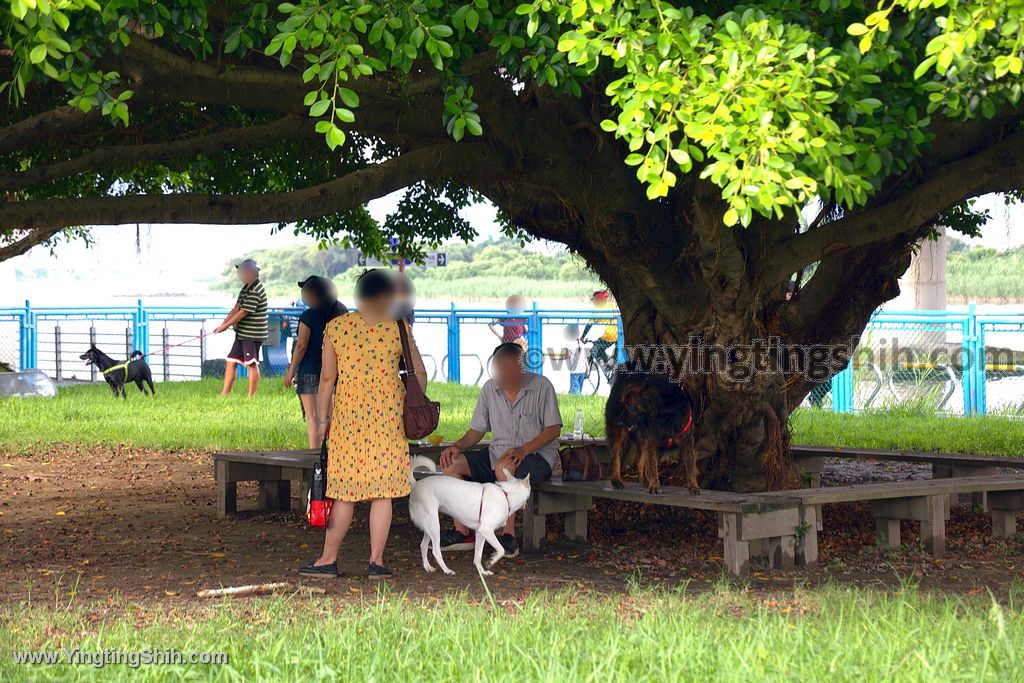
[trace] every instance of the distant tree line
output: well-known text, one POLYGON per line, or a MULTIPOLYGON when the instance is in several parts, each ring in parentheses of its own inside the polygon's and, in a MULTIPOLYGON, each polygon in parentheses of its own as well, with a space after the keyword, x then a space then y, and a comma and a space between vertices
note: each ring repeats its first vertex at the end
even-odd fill
MULTIPOLYGON (((580 259, 567 252, 550 254, 526 249, 516 240, 502 237, 475 243, 455 242, 442 245, 437 250, 447 254, 447 267, 408 266, 407 272, 416 284, 421 296, 450 296, 458 298, 489 298, 514 292, 525 296, 573 298, 601 285, 598 279, 580 259)), ((354 279, 362 269, 357 262, 359 250, 336 248, 323 249, 314 244, 253 251, 238 255, 225 265, 222 280, 216 285, 219 290, 236 288, 235 265, 242 257, 253 257, 260 263, 264 282, 271 292, 279 296, 295 292, 295 283, 312 274, 332 277, 341 286, 344 299, 345 283, 354 279)))

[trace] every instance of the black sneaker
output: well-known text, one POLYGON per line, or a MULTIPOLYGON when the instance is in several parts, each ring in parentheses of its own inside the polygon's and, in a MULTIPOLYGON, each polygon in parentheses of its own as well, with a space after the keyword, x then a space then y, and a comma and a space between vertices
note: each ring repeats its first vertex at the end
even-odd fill
POLYGON ((505 552, 505 558, 513 558, 518 556, 519 550, 517 542, 515 538, 512 534, 502 534, 498 539, 505 552))
POLYGON ((391 570, 385 566, 376 564, 371 562, 368 566, 368 578, 375 579, 390 578, 393 574, 391 570))
POLYGON ((457 550, 466 550, 473 549, 475 545, 475 536, 472 534, 463 534, 456 529, 452 529, 442 534, 440 543, 442 551, 457 550))
POLYGON ((324 565, 317 565, 313 564, 301 567, 296 571, 300 574, 317 577, 327 577, 334 578, 339 575, 336 563, 331 563, 324 565))

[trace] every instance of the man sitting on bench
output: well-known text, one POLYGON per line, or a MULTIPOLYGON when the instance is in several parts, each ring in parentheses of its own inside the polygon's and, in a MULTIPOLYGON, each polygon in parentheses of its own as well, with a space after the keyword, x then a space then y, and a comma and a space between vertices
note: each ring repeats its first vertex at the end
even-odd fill
MULTIPOLYGON (((518 479, 530 475, 532 483, 550 480, 557 452, 557 439, 561 433, 562 421, 554 389, 549 380, 541 375, 526 371, 523 366, 523 348, 515 343, 503 343, 496 348, 491 358, 493 377, 482 386, 467 433, 442 452, 439 462, 445 474, 481 483, 489 483, 506 479, 503 469, 509 469, 518 479), (473 449, 488 431, 494 438, 487 449, 473 449)), ((474 536, 466 527, 456 524, 456 529, 446 532, 440 541, 443 550, 470 549, 474 547, 474 536)), ((508 519, 499 539, 508 557, 515 557, 519 551, 514 534, 515 514, 508 519)))

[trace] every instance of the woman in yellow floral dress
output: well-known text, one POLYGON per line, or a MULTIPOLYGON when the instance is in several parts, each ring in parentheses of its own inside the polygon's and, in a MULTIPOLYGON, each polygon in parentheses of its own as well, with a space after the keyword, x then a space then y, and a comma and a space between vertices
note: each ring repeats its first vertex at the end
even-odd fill
MULTIPOLYGON (((399 361, 403 357, 398 325, 408 325, 403 321, 396 321, 393 309, 395 286, 393 278, 383 270, 371 270, 364 273, 356 282, 357 310, 335 318, 326 328, 317 406, 321 437, 330 424, 328 442, 327 497, 334 500, 326 532, 323 553, 312 565, 300 568, 299 573, 322 576, 337 576, 337 554, 351 523, 355 502, 370 501, 370 552, 368 573, 373 578, 388 577, 391 573, 384 564, 383 553, 392 518, 391 499, 408 495, 410 491, 410 457, 402 419, 405 390, 399 375, 399 361)), ((426 376, 422 360, 409 332, 409 340, 417 378, 425 388, 426 376)))

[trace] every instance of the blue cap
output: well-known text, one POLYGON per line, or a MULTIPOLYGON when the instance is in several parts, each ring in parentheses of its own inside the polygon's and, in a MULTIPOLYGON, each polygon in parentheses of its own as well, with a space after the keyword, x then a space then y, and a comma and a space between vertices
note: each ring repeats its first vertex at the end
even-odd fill
POLYGON ((258 271, 260 270, 257 263, 254 259, 248 258, 236 265, 236 269, 240 269, 243 268, 258 271))

